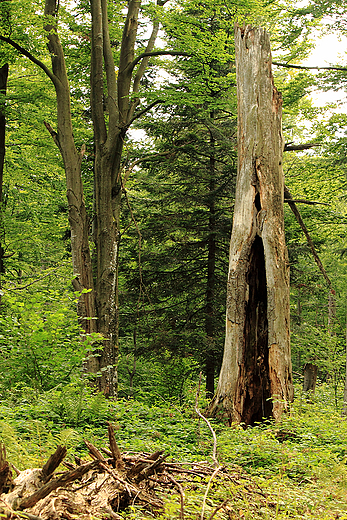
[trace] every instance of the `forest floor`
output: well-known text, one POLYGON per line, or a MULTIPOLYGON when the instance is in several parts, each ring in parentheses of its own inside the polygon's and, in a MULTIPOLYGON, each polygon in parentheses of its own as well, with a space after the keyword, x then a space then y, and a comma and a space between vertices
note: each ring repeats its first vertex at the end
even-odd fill
MULTIPOLYGON (((182 406, 130 399, 111 402, 85 388, 72 385, 43 393, 21 388, 0 403, 0 440, 6 446, 7 460, 22 473, 29 468, 47 468, 47 462, 59 445, 67 448, 60 465, 52 470, 47 483, 62 479, 47 497, 30 508, 22 508, 20 515, 11 518, 61 518, 70 519, 123 518, 137 520, 149 518, 199 520, 278 519, 347 520, 347 421, 341 418, 336 406, 333 390, 326 385, 320 386, 314 398, 309 400, 298 392, 290 413, 277 424, 270 421, 245 429, 237 425, 229 427, 215 421, 211 423, 217 437, 217 455, 213 457, 213 439, 209 426, 196 415, 193 402, 188 401, 182 406), (77 502, 77 493, 95 493, 104 486, 109 489, 113 486, 113 497, 119 497, 111 503, 106 499, 92 510, 85 507, 85 517, 70 505, 77 502), (107 421, 114 425, 114 438, 120 450, 117 456, 108 430, 107 421), (61 514, 58 505, 64 502, 71 507, 61 514), (77 472, 82 466, 86 469, 83 476, 77 472), (77 476, 71 479, 74 470, 77 476)), ((19 507, 18 501, 13 503, 12 511, 19 507)), ((20 501, 27 495, 20 492, 20 501)))

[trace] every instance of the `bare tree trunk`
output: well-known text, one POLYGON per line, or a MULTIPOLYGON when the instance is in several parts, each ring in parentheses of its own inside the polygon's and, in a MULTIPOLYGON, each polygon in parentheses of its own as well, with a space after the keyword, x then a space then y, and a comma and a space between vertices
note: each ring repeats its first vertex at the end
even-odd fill
MULTIPOLYGON (((93 280, 92 265, 89 244, 89 223, 84 200, 81 172, 81 166, 84 150, 78 152, 75 145, 72 126, 70 100, 70 90, 65 63, 64 55, 57 31, 57 19, 59 6, 57 0, 46 0, 45 7, 45 16, 49 16, 49 22, 45 27, 52 64, 52 73, 50 77, 55 87, 57 103, 57 132, 55 132, 47 122, 46 125, 61 153, 65 169, 68 205, 68 215, 71 232, 71 248, 74 278, 73 283, 74 289, 80 293, 77 305, 78 316, 83 330, 87 333, 97 332, 94 284, 93 280)), ((99 369, 98 359, 94 356, 89 356, 86 365, 87 372, 97 373, 99 369)))
POLYGON ((264 30, 248 26, 244 29, 235 27, 235 43, 238 91, 238 171, 233 226, 230 248, 226 322, 226 335, 223 361, 216 394, 209 408, 209 414, 224 416, 233 421, 251 424, 265 417, 272 417, 278 420, 293 398, 290 345, 289 284, 289 265, 285 243, 283 207, 284 182, 282 167, 283 142, 281 124, 281 96, 274 87, 271 69, 271 57, 269 36, 264 30))

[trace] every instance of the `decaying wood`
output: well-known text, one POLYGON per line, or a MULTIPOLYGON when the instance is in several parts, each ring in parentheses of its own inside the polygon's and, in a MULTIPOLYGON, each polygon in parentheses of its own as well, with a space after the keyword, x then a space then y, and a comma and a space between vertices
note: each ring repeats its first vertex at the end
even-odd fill
MULTIPOLYGON (((209 477, 201 514, 208 512, 208 519, 212 520, 218 511, 223 510, 228 515, 227 505, 232 499, 218 502, 211 507, 206 500, 212 482, 217 486, 227 486, 230 481, 237 490, 232 496, 237 500, 247 499, 248 504, 253 503, 255 509, 269 503, 269 497, 264 493, 259 494, 258 486, 240 468, 220 466, 218 468, 206 461, 194 462, 167 462, 162 450, 150 454, 146 453, 118 454, 123 464, 122 469, 117 469, 115 459, 111 451, 106 448, 98 449, 91 442, 86 442, 90 455, 94 460, 90 462, 74 457, 79 466, 61 474, 54 473, 58 466, 58 460, 62 462, 66 454, 66 448, 59 446, 42 468, 28 469, 20 472, 12 484, 12 489, 0 494, 0 516, 8 520, 19 520, 25 518, 30 520, 120 520, 127 517, 119 514, 130 505, 142 505, 150 517, 161 516, 164 505, 163 496, 167 493, 171 500, 176 492, 180 518, 184 520, 185 493, 191 488, 195 492, 198 486, 204 492, 206 477, 209 477), (101 451, 106 452, 108 458, 103 458, 101 451)), ((0 466, 7 459, 4 447, 0 452, 0 466)))
POLYGON ((42 469, 42 476, 43 480, 47 480, 57 468, 66 456, 67 452, 67 450, 65 446, 61 446, 59 445, 54 453, 50 456, 48 460, 45 464, 42 469))
POLYGON ((47 496, 53 491, 60 487, 63 487, 72 482, 82 477, 84 474, 97 467, 98 463, 97 460, 74 469, 69 472, 65 473, 56 479, 50 481, 39 488, 36 492, 19 502, 17 509, 22 510, 33 507, 37 502, 41 500, 47 496))
POLYGON ((317 365, 316 365, 312 363, 306 363, 304 367, 304 372, 303 391, 306 392, 310 392, 314 395, 317 379, 318 369, 317 365))
POLYGON ((111 452, 115 462, 115 465, 116 469, 120 470, 124 468, 124 464, 122 458, 121 452, 116 441, 115 436, 113 425, 110 423, 108 423, 108 433, 109 441, 111 452))
POLYGON ((235 26, 235 47, 238 103, 238 170, 232 233, 230 244, 226 322, 226 335, 223 361, 216 394, 208 410, 209 415, 225 417, 229 421, 253 424, 267 416, 278 420, 293 398, 290 345, 289 284, 289 264, 284 235, 284 179, 282 165, 283 142, 281 121, 282 97, 274 85, 271 67, 272 62, 269 36, 265 30, 248 26, 242 28, 235 26))
POLYGON ((137 475, 146 468, 147 465, 149 460, 153 461, 157 460, 159 456, 163 454, 163 451, 156 451, 156 452, 150 455, 147 459, 143 459, 137 460, 137 463, 132 467, 128 470, 127 475, 128 478, 131 478, 137 475))
POLYGON ((88 441, 86 440, 84 441, 89 450, 89 452, 93 459, 101 461, 105 461, 104 457, 102 455, 98 449, 91 443, 88 441))
POLYGON ((0 494, 7 489, 9 489, 12 483, 12 474, 9 463, 6 459, 6 450, 4 445, 0 443, 0 494))

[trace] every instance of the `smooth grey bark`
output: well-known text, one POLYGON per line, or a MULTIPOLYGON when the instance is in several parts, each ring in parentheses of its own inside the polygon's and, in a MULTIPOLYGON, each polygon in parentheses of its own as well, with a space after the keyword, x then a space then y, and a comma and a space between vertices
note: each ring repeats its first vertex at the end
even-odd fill
POLYGON ((283 213, 284 185, 282 166, 283 145, 281 115, 282 97, 273 84, 269 35, 262 29, 248 26, 243 29, 235 26, 235 35, 238 108, 238 170, 233 225, 230 247, 226 321, 226 334, 223 361, 216 394, 208 410, 210 415, 223 416, 233 421, 251 424, 265 417, 272 417, 278 420, 293 398, 293 390, 290 346, 289 265, 284 234, 284 217, 283 213))

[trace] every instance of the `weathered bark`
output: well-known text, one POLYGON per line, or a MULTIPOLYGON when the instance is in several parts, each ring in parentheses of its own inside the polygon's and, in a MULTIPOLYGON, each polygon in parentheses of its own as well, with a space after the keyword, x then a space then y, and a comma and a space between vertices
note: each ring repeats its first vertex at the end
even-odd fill
POLYGON ((235 28, 235 41, 238 95, 238 171, 233 226, 230 248, 226 322, 226 335, 223 362, 216 394, 209 408, 209 414, 226 416, 229 420, 251 424, 265 417, 274 417, 277 421, 293 397, 290 350, 289 267, 284 234, 283 200, 284 184, 282 165, 283 143, 281 125, 281 96, 274 86, 271 70, 271 57, 269 36, 264 30, 248 26, 244 29, 235 28))
MULTIPOLYGON (((90 289, 90 293, 82 293, 79 303, 79 316, 88 318, 83 322, 85 332, 100 332, 102 348, 98 356, 89 356, 86 365, 87 372, 98 373, 98 388, 108 395, 115 396, 117 391, 117 372, 116 367, 118 352, 119 321, 118 298, 118 266, 120 235, 120 209, 122 190, 122 182, 120 174, 122 152, 125 134, 131 120, 134 116, 135 105, 130 103, 134 54, 140 4, 139 0, 130 0, 124 28, 120 55, 118 80, 110 41, 107 11, 107 0, 91 0, 92 26, 91 81, 91 101, 95 148, 94 179, 94 206, 93 239, 95 243, 96 275, 94 285, 88 237, 90 224, 85 210, 80 170, 81 155, 75 149, 72 133, 69 92, 63 53, 57 33, 47 28, 54 75, 58 106, 58 136, 52 134, 63 156, 67 179, 74 268, 76 290, 90 289), (106 78, 107 93, 104 88, 104 74, 106 78), (104 109, 106 99, 107 122, 104 109)), ((132 90, 137 91, 148 60, 139 66, 132 90)), ((57 12, 57 0, 46 0, 46 13, 55 16, 57 12)), ((156 23, 146 51, 150 52, 153 48, 158 28, 156 23)))

